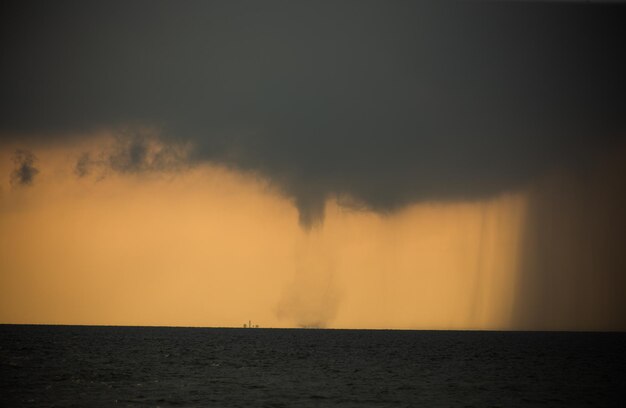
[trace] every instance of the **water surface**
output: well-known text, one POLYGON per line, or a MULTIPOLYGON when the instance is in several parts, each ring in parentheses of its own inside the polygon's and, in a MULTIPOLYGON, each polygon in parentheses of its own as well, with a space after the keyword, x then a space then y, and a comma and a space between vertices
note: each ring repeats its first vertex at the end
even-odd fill
POLYGON ((626 387, 626 333, 498 332, 245 329, 59 326, 24 326, 0 325, 0 405, 9 407, 28 406, 91 406, 95 407, 126 406, 314 407, 331 406, 379 407, 388 406, 424 407, 451 406, 502 407, 525 406, 617 406, 626 387))

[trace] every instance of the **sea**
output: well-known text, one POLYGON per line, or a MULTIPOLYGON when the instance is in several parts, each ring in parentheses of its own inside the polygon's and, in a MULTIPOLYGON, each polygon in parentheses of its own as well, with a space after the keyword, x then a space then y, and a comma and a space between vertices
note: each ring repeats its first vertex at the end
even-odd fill
POLYGON ((82 326, 0 325, 0 407, 388 407, 611 407, 624 406, 626 399, 626 333, 450 331, 194 328, 82 326))

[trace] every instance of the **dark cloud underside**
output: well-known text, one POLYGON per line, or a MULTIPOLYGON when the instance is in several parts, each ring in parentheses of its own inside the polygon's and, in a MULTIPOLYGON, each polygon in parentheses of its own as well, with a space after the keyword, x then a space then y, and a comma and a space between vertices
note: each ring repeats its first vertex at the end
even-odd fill
MULTIPOLYGON (((5 135, 35 134, 55 141, 59 134, 135 124, 160 127, 165 138, 193 145, 189 161, 209 160, 264 174, 292 197, 300 211, 302 225, 311 225, 322 218, 324 198, 342 195, 373 210, 388 211, 418 200, 473 198, 511 189, 556 166, 585 166, 589 153, 611 147, 623 136, 626 99, 624 48, 626 10, 625 6, 558 3, 422 3, 398 1, 291 2, 287 1, 192 1, 184 2, 140 1, 101 2, 79 1, 35 2, 2 2, 0 22, 2 58, 0 64, 0 132, 5 135)), ((140 163, 141 145, 110 165, 140 163)))
POLYGON ((32 152, 25 150, 18 150, 13 154, 14 169, 10 176, 10 181, 13 186, 25 186, 32 185, 39 171, 35 166, 36 158, 32 152))

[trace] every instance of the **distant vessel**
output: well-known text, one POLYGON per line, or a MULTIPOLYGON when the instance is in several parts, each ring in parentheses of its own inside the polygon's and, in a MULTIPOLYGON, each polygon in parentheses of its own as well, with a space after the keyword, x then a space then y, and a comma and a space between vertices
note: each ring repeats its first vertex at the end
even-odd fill
POLYGON ((248 323, 248 324, 243 323, 243 328, 259 328, 259 325, 258 324, 254 325, 253 326, 250 319, 248 323))

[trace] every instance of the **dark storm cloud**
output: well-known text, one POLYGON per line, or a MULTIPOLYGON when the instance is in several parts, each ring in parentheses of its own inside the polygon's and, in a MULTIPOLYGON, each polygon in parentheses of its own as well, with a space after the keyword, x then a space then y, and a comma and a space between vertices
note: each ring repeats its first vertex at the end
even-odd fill
POLYGON ((17 150, 13 155, 14 169, 10 176, 10 181, 13 186, 23 186, 32 185, 36 176, 40 171, 34 166, 36 159, 35 155, 31 152, 26 150, 17 150))
POLYGON ((148 155, 148 143, 146 139, 139 137, 133 137, 126 141, 124 139, 117 145, 115 150, 109 155, 109 164, 113 170, 124 173, 132 173, 144 170, 149 166, 148 155))
POLYGON ((165 144, 148 132, 134 131, 127 131, 121 133, 111 151, 104 152, 106 163, 113 170, 122 173, 135 173, 147 171, 167 171, 176 170, 184 167, 187 160, 186 153, 184 147, 172 141, 165 144))
POLYGON ((75 174, 79 177, 85 177, 91 173, 91 169, 93 162, 89 153, 85 152, 77 159, 75 165, 74 170, 75 174))
POLYGON ((185 145, 171 140, 167 143, 163 143, 161 139, 153 132, 142 130, 119 130, 113 144, 93 152, 87 151, 82 153, 76 160, 73 172, 79 177, 85 177, 95 173, 98 178, 105 177, 107 173, 112 171, 123 174, 130 174, 148 172, 163 172, 180 170, 188 166, 188 153, 185 145))
MULTIPOLYGON (((295 200, 303 225, 309 226, 322 219, 325 197, 347 197, 358 205, 385 212, 419 200, 472 199, 518 187, 552 167, 583 165, 590 151, 610 148, 623 133, 626 114, 624 46, 626 12, 624 6, 547 3, 422 3, 399 1, 215 1, 31 2, 3 2, 1 11, 0 132, 7 135, 36 134, 56 141, 55 135, 137 124, 160 127, 166 144, 191 143, 189 162, 209 160, 247 171, 261 172, 295 200)), ((131 136, 122 154, 111 156, 108 165, 122 173, 144 170, 147 148, 131 136)))

